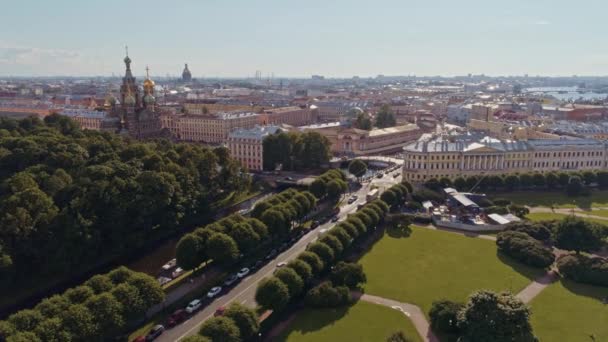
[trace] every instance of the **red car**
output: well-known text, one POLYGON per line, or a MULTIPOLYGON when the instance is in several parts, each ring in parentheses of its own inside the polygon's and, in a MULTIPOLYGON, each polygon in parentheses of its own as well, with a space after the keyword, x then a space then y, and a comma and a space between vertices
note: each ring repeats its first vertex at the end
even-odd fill
POLYGON ((186 311, 182 309, 178 309, 170 315, 167 321, 168 328, 169 327, 173 327, 184 321, 188 316, 187 312, 186 311))
POLYGON ((139 336, 132 341, 133 342, 146 342, 146 340, 145 336, 139 336))
POLYGON ((222 306, 220 307, 215 311, 214 316, 223 316, 223 315, 225 311, 225 307, 222 306))

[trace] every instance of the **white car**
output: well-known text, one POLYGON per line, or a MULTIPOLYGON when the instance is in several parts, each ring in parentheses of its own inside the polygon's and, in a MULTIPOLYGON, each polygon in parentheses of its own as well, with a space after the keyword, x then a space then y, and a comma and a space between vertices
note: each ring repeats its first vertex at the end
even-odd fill
POLYGON ((202 304, 202 302, 198 299, 194 299, 196 300, 191 301, 185 309, 187 313, 191 314, 201 308, 202 304))
POLYGON ((243 268, 237 273, 237 277, 239 278, 243 278, 249 274, 250 272, 249 268, 243 268))
POLYGON ((218 286, 217 287, 213 287, 207 294, 208 299, 209 298, 213 298, 219 294, 221 292, 222 288, 218 286))
POLYGON ((279 262, 277 265, 278 268, 282 267, 288 264, 286 263, 288 262, 279 262))
POLYGON ((166 263, 166 264, 162 266, 162 269, 166 271, 171 269, 172 268, 176 266, 176 259, 171 259, 171 260, 166 263))

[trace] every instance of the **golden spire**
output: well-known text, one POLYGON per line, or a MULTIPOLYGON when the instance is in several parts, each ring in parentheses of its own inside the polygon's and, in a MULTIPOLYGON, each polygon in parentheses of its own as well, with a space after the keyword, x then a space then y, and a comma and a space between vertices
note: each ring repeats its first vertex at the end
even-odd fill
POLYGON ((149 94, 153 94, 155 85, 155 82, 150 79, 149 72, 149 68, 150 67, 146 66, 146 78, 144 82, 143 81, 143 85, 145 93, 149 94))

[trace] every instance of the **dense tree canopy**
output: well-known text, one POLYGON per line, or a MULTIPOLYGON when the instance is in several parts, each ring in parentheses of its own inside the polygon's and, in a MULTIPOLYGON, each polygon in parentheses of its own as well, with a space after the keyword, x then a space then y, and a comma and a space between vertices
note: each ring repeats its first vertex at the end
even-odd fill
POLYGON ((385 104, 380 109, 376 114, 375 117, 375 126, 379 128, 383 128, 395 126, 396 124, 396 120, 394 114, 391 109, 390 106, 385 104))
POLYGON ((270 135, 265 138, 263 142, 263 164, 265 170, 273 170, 279 166, 284 170, 301 170, 319 168, 320 166, 328 163, 331 157, 330 150, 330 143, 328 139, 317 132, 308 132, 302 133, 297 132, 281 133, 270 135))
POLYGON ((18 286, 22 281, 48 274, 76 276, 88 267, 112 256, 125 256, 152 242, 170 235, 183 227, 202 222, 209 217, 209 204, 233 192, 243 190, 250 182, 241 172, 239 164, 220 151, 189 144, 177 144, 167 141, 136 142, 111 133, 79 130, 68 118, 51 115, 43 121, 32 117, 20 121, 0 118, 0 130, 9 133, 0 135, 0 275, 4 286, 18 286))

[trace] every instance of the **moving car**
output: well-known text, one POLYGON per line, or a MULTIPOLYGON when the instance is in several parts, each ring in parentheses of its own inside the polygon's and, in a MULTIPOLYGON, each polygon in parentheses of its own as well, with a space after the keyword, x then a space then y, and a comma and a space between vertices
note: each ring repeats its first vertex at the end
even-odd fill
POLYGON ((249 268, 243 268, 237 273, 237 277, 239 278, 243 278, 249 274, 250 272, 249 268))
POLYGON ((199 299, 195 299, 188 304, 185 310, 188 314, 191 314, 195 312, 202 307, 202 303, 199 299))
POLYGON ((237 282, 240 279, 236 276, 238 275, 231 275, 225 280, 224 285, 226 286, 230 286, 237 282))
POLYGON ((147 341, 152 341, 158 337, 163 333, 165 329, 163 325, 155 325, 149 332, 146 336, 145 339, 147 341))
POLYGON ((288 264, 286 263, 288 262, 279 262, 277 265, 278 268, 280 268, 288 264))
POLYGON ((207 294, 208 299, 209 298, 213 298, 217 296, 222 290, 222 288, 218 286, 217 287, 213 287, 207 294))
POLYGON ((178 309, 170 315, 167 321, 167 326, 169 327, 173 327, 184 321, 188 316, 188 313, 183 309, 178 309))

